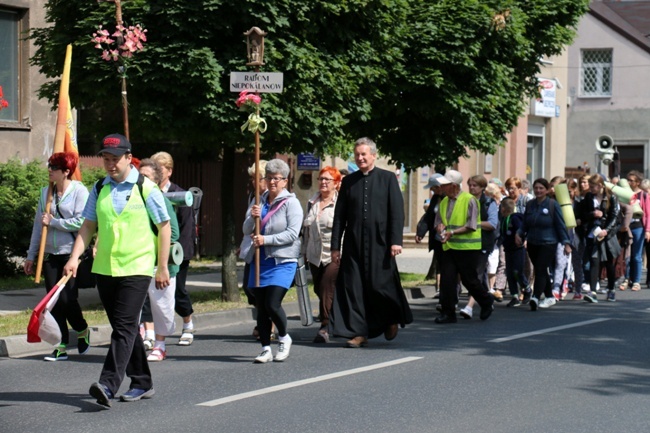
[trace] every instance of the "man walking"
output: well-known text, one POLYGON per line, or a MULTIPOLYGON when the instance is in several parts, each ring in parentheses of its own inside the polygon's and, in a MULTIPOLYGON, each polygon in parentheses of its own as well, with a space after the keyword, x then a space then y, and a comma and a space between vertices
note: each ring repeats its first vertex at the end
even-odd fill
POLYGON ((367 345, 368 339, 383 334, 388 341, 394 339, 398 331, 398 324, 403 327, 412 321, 412 315, 401 285, 395 257, 402 252, 404 216, 402 195, 394 173, 374 167, 377 154, 376 144, 368 138, 362 138, 356 141, 354 149, 355 161, 360 170, 347 176, 343 180, 336 205, 332 231, 331 252, 332 261, 340 265, 330 320, 331 334, 348 338, 347 347, 357 348, 367 345), (341 242, 344 237, 344 245, 341 249, 341 242))
POLYGON ((457 321, 455 307, 458 302, 458 275, 470 294, 481 307, 480 320, 487 320, 492 313, 494 300, 481 280, 484 269, 484 260, 482 250, 482 237, 479 202, 475 197, 467 192, 461 191, 462 176, 458 171, 449 170, 437 181, 443 186, 446 197, 441 201, 440 210, 436 217, 436 227, 443 245, 440 302, 442 310, 440 316, 435 319, 435 323, 453 323, 457 321))
POLYGON ((139 336, 139 318, 157 258, 156 287, 162 290, 170 284, 168 265, 171 230, 168 215, 162 194, 153 182, 145 178, 139 183, 139 171, 131 165, 132 151, 130 142, 119 133, 104 137, 100 153, 108 176, 101 182, 101 188, 92 188, 83 214, 84 220, 69 260, 64 269, 64 274, 76 275, 79 258, 89 244, 94 233, 98 230, 97 251, 92 270, 97 276, 97 288, 112 328, 111 341, 99 381, 91 385, 89 392, 103 407, 109 407, 125 375, 131 378, 130 389, 119 398, 123 401, 135 401, 153 396, 154 390, 143 341, 139 336), (158 230, 157 245, 150 221, 154 222, 158 230))

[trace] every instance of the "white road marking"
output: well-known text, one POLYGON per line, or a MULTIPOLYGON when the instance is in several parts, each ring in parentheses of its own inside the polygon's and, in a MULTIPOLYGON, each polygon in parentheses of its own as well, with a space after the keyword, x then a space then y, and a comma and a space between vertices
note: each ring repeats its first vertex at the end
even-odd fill
POLYGON ((315 383, 347 376, 397 365, 422 359, 422 357, 407 357, 391 361, 372 365, 319 376, 312 378, 291 382, 258 390, 238 394, 197 404, 197 405, 202 406, 212 407, 229 403, 236 401, 258 396, 315 383))
POLYGON ((543 334, 578 327, 585 326, 605 321, 612 320, 609 318, 601 318, 599 319, 595 319, 557 327, 542 329, 542 330, 519 334, 514 335, 507 337, 499 338, 491 340, 488 340, 488 342, 498 343, 510 341, 518 339, 526 338, 531 336, 543 334))

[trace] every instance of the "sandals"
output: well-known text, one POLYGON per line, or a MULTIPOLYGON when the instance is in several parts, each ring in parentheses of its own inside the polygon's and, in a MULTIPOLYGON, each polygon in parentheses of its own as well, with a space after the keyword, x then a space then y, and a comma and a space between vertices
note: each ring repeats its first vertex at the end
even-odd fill
POLYGON ((627 279, 626 279, 620 284, 619 289, 621 291, 625 291, 627 288, 629 283, 627 279))
POLYGON ((154 340, 150 338, 145 338, 143 341, 145 348, 146 352, 147 351, 153 350, 154 346, 154 340))
POLYGON ((166 351, 161 349, 162 348, 156 348, 147 356, 147 361, 152 362, 160 362, 166 359, 166 351))
POLYGON ((189 346, 191 345, 193 341, 193 337, 194 329, 183 329, 183 331, 178 343, 179 346, 189 346))
POLYGON ((635 291, 640 291, 641 289, 640 283, 636 282, 637 283, 633 283, 631 290, 637 292, 635 291))

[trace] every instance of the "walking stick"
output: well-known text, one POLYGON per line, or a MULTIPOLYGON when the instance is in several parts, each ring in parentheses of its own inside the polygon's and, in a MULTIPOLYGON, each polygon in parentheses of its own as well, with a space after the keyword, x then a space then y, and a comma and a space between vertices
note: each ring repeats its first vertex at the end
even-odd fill
MULTIPOLYGON (((40 281, 44 256, 48 226, 43 225, 42 230, 36 268, 35 279, 35 283, 40 283, 40 281)), ((49 213, 51 208, 53 189, 53 183, 50 181, 46 197, 45 213, 49 213)))

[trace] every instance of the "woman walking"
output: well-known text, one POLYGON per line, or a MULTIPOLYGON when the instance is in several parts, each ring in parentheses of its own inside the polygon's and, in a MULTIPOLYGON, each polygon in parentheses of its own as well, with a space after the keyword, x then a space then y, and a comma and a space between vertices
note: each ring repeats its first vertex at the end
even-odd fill
MULTIPOLYGON (((76 238, 76 234, 84 220, 81 216, 89 194, 87 189, 81 182, 72 180, 72 176, 78 165, 78 156, 71 152, 59 152, 52 155, 48 161, 49 181, 54 184, 52 191, 52 204, 49 213, 45 212, 45 205, 47 201, 48 187, 42 189, 35 215, 30 245, 24 267, 25 274, 30 275, 34 270, 33 264, 38 252, 43 227, 47 227, 47 234, 43 267, 44 278, 47 292, 51 291, 59 280, 63 277, 63 269, 68 260, 76 238)), ((62 337, 60 344, 56 346, 52 354, 45 357, 45 361, 60 361, 68 359, 66 348, 69 343, 68 321, 77 334, 78 338, 77 346, 79 354, 84 354, 90 349, 88 324, 83 316, 78 300, 78 291, 75 280, 71 278, 62 291, 58 301, 51 312, 59 327, 62 337)))
POLYGON ((543 308, 548 308, 557 302, 553 295, 550 275, 553 269, 556 248, 558 243, 564 244, 564 253, 568 256, 571 252, 571 244, 560 206, 555 200, 551 201, 548 195, 550 185, 546 179, 540 178, 533 182, 534 199, 527 202, 525 211, 523 225, 518 231, 515 241, 517 246, 521 246, 526 240, 528 253, 533 264, 535 277, 533 294, 529 303, 531 311, 536 311, 538 307, 543 308), (545 299, 540 302, 541 294, 545 294, 545 299))
POLYGON ((280 159, 272 159, 265 167, 267 190, 260 199, 260 204, 250 206, 243 227, 244 234, 252 237, 253 242, 246 261, 250 263, 257 247, 260 251, 260 263, 259 284, 256 285, 255 266, 251 266, 249 285, 253 292, 258 312, 257 321, 262 351, 255 359, 254 363, 266 363, 272 360, 282 362, 289 356, 292 340, 287 331, 287 320, 285 312, 281 305, 283 298, 293 282, 297 267, 297 260, 300 253, 300 243, 299 234, 303 219, 302 207, 294 194, 286 190, 290 170, 288 165, 280 159), (278 332, 279 348, 274 358, 270 345, 271 328, 272 323, 276 325, 278 332), (260 235, 255 235, 255 218, 261 218, 260 235))
POLYGON ((617 219, 620 211, 617 197, 605 188, 603 177, 597 174, 590 177, 589 182, 590 191, 580 205, 578 213, 580 221, 585 228, 585 250, 583 258, 584 276, 588 277, 591 291, 583 295, 586 302, 598 303, 596 287, 600 274, 600 267, 603 263, 607 271, 607 301, 615 301, 614 285, 616 280, 615 273, 615 261, 622 250, 617 239, 618 225, 617 219))
POLYGON ((303 224, 304 228, 304 245, 306 260, 309 264, 313 280, 315 292, 319 299, 319 313, 321 321, 320 329, 314 339, 314 343, 329 343, 328 329, 329 321, 329 313, 331 309, 339 267, 338 263, 332 262, 330 251, 331 236, 334 213, 341 178, 341 174, 336 168, 328 166, 323 168, 318 174, 319 190, 309 201, 307 214, 303 224))

